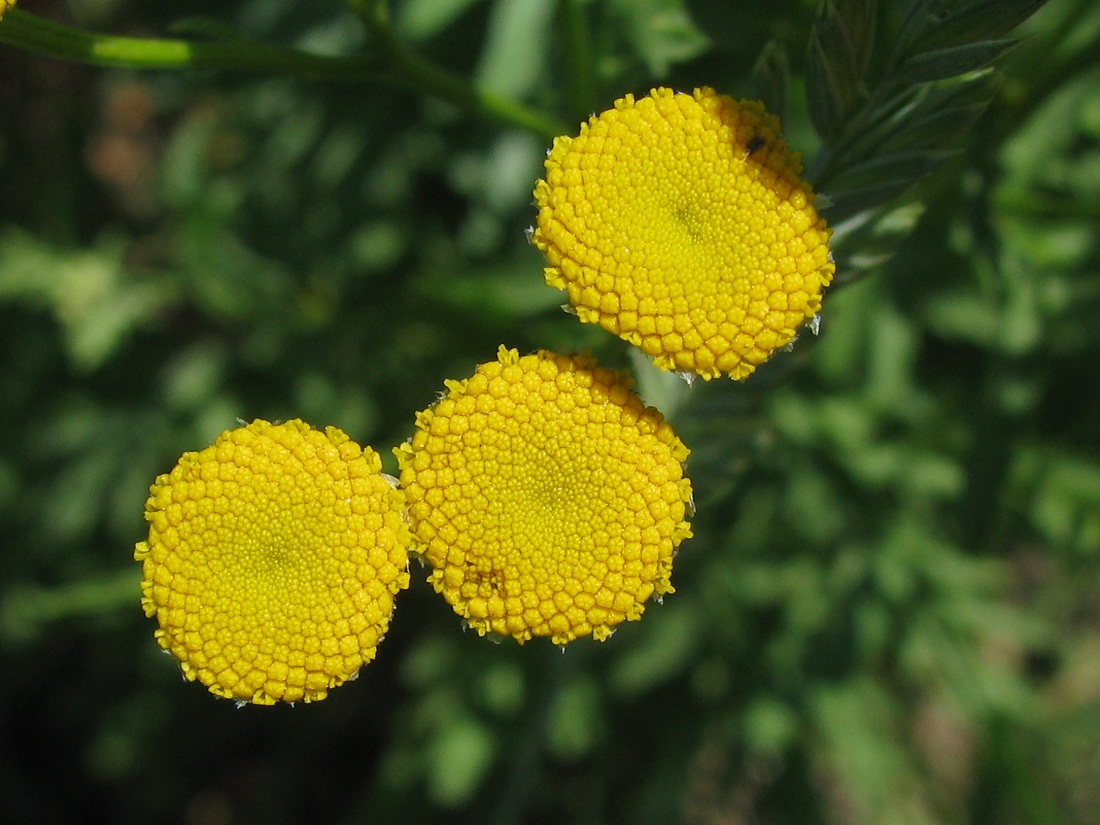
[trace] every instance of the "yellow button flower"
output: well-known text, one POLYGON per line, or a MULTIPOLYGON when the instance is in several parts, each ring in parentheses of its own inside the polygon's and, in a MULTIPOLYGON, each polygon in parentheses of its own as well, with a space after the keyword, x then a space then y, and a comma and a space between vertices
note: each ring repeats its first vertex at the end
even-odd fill
POLYGON ((380 456, 369 448, 362 449, 337 427, 319 431, 296 419, 279 425, 260 420, 224 433, 203 451, 185 453, 170 473, 159 476, 151 487, 144 515, 150 524, 148 540, 137 544, 134 556, 143 565, 142 602, 147 616, 158 618, 157 642, 179 660, 187 680, 199 680, 214 694, 244 702, 313 701, 325 698, 329 689, 355 677, 360 667, 374 658, 376 647, 388 628, 395 593, 408 586, 407 555, 411 537, 403 519, 404 496, 381 471, 380 456))
POLYGON ((0 19, 2 19, 6 10, 16 4, 16 0, 0 0, 0 19))
POLYGON ((704 87, 689 95, 659 87, 638 101, 629 94, 582 126, 578 137, 557 137, 545 163, 546 177, 536 184, 537 222, 532 239, 549 261, 544 274, 549 285, 565 290, 581 321, 600 325, 651 355, 660 368, 696 374, 707 380, 725 373, 738 380, 749 375, 777 349, 791 342, 799 326, 819 312, 823 288, 830 283, 834 272, 827 245, 830 233, 814 207, 812 188, 800 178, 801 162, 780 136, 778 121, 757 102, 737 101, 704 87))
POLYGON ((522 641, 545 635, 561 646, 583 635, 605 640, 620 621, 639 619, 649 598, 673 592, 670 577, 675 548, 692 533, 685 518, 692 492, 682 466, 689 452, 657 410, 647 408, 631 390, 629 377, 597 367, 589 357, 570 357, 543 351, 522 357, 501 346, 496 361, 482 364, 468 380, 445 382, 448 392, 435 406, 419 414, 412 440, 396 449, 414 537, 433 570, 429 580, 468 624, 483 635, 490 631, 522 641))

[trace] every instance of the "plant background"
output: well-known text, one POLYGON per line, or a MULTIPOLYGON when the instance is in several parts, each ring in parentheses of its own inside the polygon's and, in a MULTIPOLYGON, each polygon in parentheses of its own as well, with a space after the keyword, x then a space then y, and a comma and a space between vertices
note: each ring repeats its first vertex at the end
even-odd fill
MULTIPOLYGON (((1005 58, 990 108, 973 124, 947 116, 935 128, 964 124, 955 154, 883 212, 871 231, 838 233, 839 283, 826 298, 820 337, 808 334, 747 381, 684 385, 645 366, 607 336, 561 312, 562 295, 542 285, 540 255, 524 238, 548 139, 471 116, 410 89, 273 75, 124 71, 66 64, 0 45, 0 813, 7 822, 278 823, 306 822, 1100 823, 1100 245, 1100 8, 1088 0, 1053 0, 1020 28, 1029 37, 1005 58), (677 592, 605 643, 498 645, 467 632, 416 571, 375 664, 318 705, 238 709, 183 681, 140 612, 132 545, 144 535, 142 507, 151 478, 240 419, 298 417, 340 427, 384 454, 410 434, 413 413, 433 402, 446 377, 465 377, 501 345, 594 351, 604 363, 634 370, 645 397, 668 414, 689 446, 698 512, 673 574, 677 592)), ((717 0, 395 0, 396 31, 419 52, 488 89, 548 111, 569 127, 627 91, 708 85, 738 97, 761 91, 760 55, 791 70, 783 125, 792 146, 818 158, 822 120, 806 90, 806 43, 816 20, 810 0, 734 3, 717 0), (580 9, 591 37, 579 56, 560 32, 562 8, 580 9)), ((161 36, 182 18, 207 16, 257 39, 343 54, 365 49, 363 29, 339 0, 70 0, 23 0, 18 8, 106 32, 161 36)), ((885 38, 912 2, 878 2, 885 38)))

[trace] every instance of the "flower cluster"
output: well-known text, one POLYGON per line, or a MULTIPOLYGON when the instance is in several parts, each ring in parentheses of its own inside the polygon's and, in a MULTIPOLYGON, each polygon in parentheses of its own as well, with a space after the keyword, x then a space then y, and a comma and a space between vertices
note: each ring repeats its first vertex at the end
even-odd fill
MULTIPOLYGON (((184 674, 221 696, 258 704, 323 698, 372 659, 390 621, 396 593, 408 586, 407 555, 415 551, 431 566, 429 581, 471 628, 524 641, 540 635, 561 646, 583 636, 606 640, 619 623, 640 619, 649 600, 672 592, 672 557, 689 536, 692 487, 683 470, 689 451, 662 416, 633 393, 629 376, 598 367, 592 358, 539 351, 526 356, 504 347, 466 379, 447 381, 444 397, 418 414, 410 441, 395 448, 401 483, 382 474, 380 457, 332 426, 321 432, 296 419, 279 425, 260 420, 224 433, 202 452, 187 453, 152 485, 145 511, 150 533, 133 554, 143 567, 142 604, 158 622, 157 641, 180 661, 184 674)), ((812 205, 813 192, 799 177, 800 164, 760 104, 734 101, 703 87, 689 96, 658 88, 639 101, 629 95, 581 127, 579 136, 557 138, 535 190, 539 213, 532 241, 547 255, 546 282, 566 291, 581 321, 599 324, 652 356, 659 367, 703 376, 745 378, 820 310, 822 292, 833 276, 826 226, 812 205)))
POLYGON ((180 660, 185 677, 202 682, 216 695, 261 704, 324 699, 329 689, 355 677, 360 667, 371 660, 389 624, 395 593, 408 586, 407 555, 410 537, 402 515, 404 496, 381 471, 380 457, 332 426, 320 433, 297 419, 277 426, 261 420, 224 433, 203 451, 185 453, 171 472, 155 479, 144 512, 150 527, 148 539, 136 545, 135 557, 143 566, 142 601, 146 614, 158 620, 157 642, 180 660))
POLYGON ((620 621, 639 619, 650 596, 673 592, 670 580, 673 554, 681 541, 691 535, 685 517, 692 490, 682 471, 688 451, 657 410, 643 406, 626 376, 596 367, 591 359, 541 351, 524 357, 501 346, 497 360, 484 364, 468 380, 447 382, 447 396, 417 417, 415 436, 396 450, 415 537, 433 569, 430 579, 436 590, 481 634, 491 631, 523 640, 546 635, 559 645, 587 635, 603 640, 620 621))
POLYGON ((539 181, 534 192, 539 209, 533 240, 549 261, 544 274, 549 285, 565 290, 581 321, 598 324, 651 355, 658 367, 712 378, 722 374, 741 379, 796 336, 797 328, 820 310, 822 289, 830 283, 834 270, 827 247, 829 232, 813 206, 813 190, 798 177, 802 166, 780 135, 778 122, 758 103, 733 100, 704 87, 689 95, 662 88, 638 100, 628 94, 609 110, 591 118, 576 137, 557 137, 546 161, 546 178, 539 181))

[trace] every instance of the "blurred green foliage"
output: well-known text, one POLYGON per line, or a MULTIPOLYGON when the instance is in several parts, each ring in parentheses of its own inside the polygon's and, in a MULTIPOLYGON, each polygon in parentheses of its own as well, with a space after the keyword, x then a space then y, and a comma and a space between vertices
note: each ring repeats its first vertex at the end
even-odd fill
MULTIPOLYGON (((219 72, 139 72, 83 67, 0 47, 0 570, 0 809, 11 822, 234 822, 1027 823, 1100 824, 1100 502, 1100 235, 1100 8, 1088 0, 1020 0, 829 0, 742 4, 705 0, 393 0, 394 32, 409 48, 479 86, 573 124, 628 91, 704 85, 769 101, 822 193, 840 267, 820 325, 742 384, 721 381, 687 387, 558 309, 564 297, 542 284, 540 255, 524 239, 547 140, 399 86, 219 72), (399 602, 390 637, 360 679, 314 707, 238 710, 183 681, 140 612, 132 545, 143 536, 142 505, 151 479, 240 419, 297 417, 342 429, 388 455, 449 377, 465 377, 500 345, 594 351, 605 364, 632 369, 647 400, 662 407, 689 446, 698 513, 673 573, 677 592, 605 643, 497 645, 467 633, 419 574, 399 602)), ((372 48, 357 17, 338 1, 254 0, 152 4, 123 0, 21 0, 19 10, 107 32, 239 36, 342 56, 372 48)))

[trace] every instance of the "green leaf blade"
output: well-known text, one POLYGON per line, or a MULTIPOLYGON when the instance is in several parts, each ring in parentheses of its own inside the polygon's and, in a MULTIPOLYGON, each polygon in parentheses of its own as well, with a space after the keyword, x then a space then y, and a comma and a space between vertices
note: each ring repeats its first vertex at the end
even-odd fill
POLYGON ((1001 39, 1032 15, 1045 4, 1047 0, 975 0, 937 15, 930 15, 930 24, 911 44, 911 53, 933 51, 986 41, 1001 39))
POLYGON ((1001 40, 984 41, 934 50, 915 54, 903 61, 897 73, 897 81, 911 83, 932 82, 962 75, 983 69, 1002 57, 1018 44, 1018 40, 1001 40))
POLYGON ((806 78, 811 118, 818 133, 826 143, 834 142, 864 96, 863 82, 873 49, 876 23, 875 4, 869 0, 827 0, 819 7, 808 45, 806 78))

